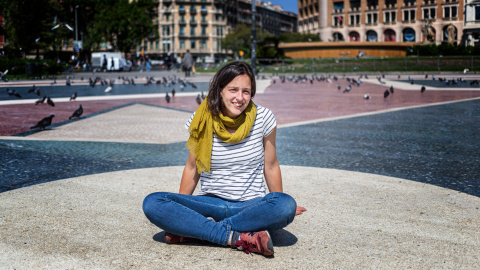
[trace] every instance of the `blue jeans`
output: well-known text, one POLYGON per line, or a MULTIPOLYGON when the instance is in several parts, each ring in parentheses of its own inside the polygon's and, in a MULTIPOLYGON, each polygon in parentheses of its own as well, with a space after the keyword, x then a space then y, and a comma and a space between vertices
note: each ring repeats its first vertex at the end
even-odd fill
POLYGON ((249 201, 239 202, 226 200, 216 197, 187 195, 163 192, 148 194, 143 203, 143 210, 148 219, 154 224, 165 231, 178 235, 204 240, 221 245, 227 245, 231 231, 244 232, 253 232, 265 230, 274 231, 285 227, 294 220, 296 209, 296 202, 292 197, 284 193, 274 192, 249 201), (216 222, 206 218, 211 216, 216 222))

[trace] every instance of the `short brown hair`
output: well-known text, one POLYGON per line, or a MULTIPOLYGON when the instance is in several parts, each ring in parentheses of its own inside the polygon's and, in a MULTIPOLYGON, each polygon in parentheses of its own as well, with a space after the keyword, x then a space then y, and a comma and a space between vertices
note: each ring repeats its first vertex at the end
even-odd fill
POLYGON ((212 114, 219 115, 222 110, 223 104, 221 96, 221 92, 232 80, 238 76, 242 75, 246 75, 250 78, 251 82, 251 97, 253 98, 255 94, 256 90, 256 86, 255 77, 252 69, 250 65, 244 62, 236 61, 228 64, 222 67, 213 77, 210 82, 208 96, 208 106, 212 114))

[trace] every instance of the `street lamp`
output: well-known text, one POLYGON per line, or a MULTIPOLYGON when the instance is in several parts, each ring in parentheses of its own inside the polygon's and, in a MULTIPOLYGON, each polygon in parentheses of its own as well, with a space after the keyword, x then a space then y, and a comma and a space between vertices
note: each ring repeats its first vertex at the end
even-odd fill
POLYGON ((75 8, 75 39, 78 43, 78 32, 77 17, 77 10, 79 6, 80 5, 76 5, 75 8))

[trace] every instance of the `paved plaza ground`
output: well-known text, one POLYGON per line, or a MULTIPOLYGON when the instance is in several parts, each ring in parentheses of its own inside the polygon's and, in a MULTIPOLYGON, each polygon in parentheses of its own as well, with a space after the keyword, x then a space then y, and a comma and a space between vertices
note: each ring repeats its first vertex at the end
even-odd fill
POLYGON ((0 231, 0 261, 5 269, 175 269, 188 267, 198 269, 235 267, 281 269, 357 269, 361 268, 402 269, 474 269, 480 267, 480 127, 480 87, 469 84, 480 76, 459 74, 436 75, 436 79, 422 75, 387 75, 378 79, 376 73, 363 78, 360 86, 347 81, 360 75, 337 75, 337 80, 291 81, 268 75, 258 78, 254 102, 272 110, 277 120, 277 152, 284 180, 284 190, 309 210, 287 227, 273 234, 275 253, 273 258, 253 256, 214 245, 169 245, 164 242, 164 232, 148 222, 141 209, 143 198, 154 191, 177 191, 181 175, 188 153, 185 146, 188 134, 183 126, 197 106, 196 97, 207 90, 211 75, 194 75, 183 88, 179 83, 145 85, 147 76, 157 80, 179 78, 184 79, 183 74, 163 71, 147 73, 92 73, 76 74, 70 87, 60 78, 54 86, 50 80, 0 82, 0 231), (112 91, 105 93, 106 86, 89 87, 87 78, 96 76, 115 81, 112 91), (56 106, 36 105, 37 95, 27 92, 33 85, 54 101, 56 106), (55 114, 53 125, 42 131, 29 128, 51 113, 55 114), (79 120, 68 119, 81 103, 85 112, 79 120), (460 77, 466 81, 448 85, 438 79, 456 80, 460 77), (177 94, 167 103, 164 96, 174 88, 177 94), (135 78, 136 85, 124 84, 121 77, 135 78), (8 96, 6 88, 16 90, 22 97, 8 96), (384 99, 384 91, 392 86, 395 91, 384 99), (76 102, 68 99, 75 91, 78 95, 76 102), (349 84, 352 90, 344 91, 349 84))

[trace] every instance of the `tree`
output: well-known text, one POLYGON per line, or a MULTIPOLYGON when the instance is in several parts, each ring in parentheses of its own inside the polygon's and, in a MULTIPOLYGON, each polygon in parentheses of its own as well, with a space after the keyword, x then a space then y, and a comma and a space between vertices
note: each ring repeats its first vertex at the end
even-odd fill
MULTIPOLYGON (((244 52, 244 56, 247 58, 251 57, 252 31, 251 27, 244 24, 238 24, 233 33, 227 34, 221 41, 222 47, 227 50, 231 50, 236 56, 240 50, 244 52)), ((263 45, 267 39, 272 37, 273 35, 269 33, 261 31, 261 29, 257 28, 256 33, 257 52, 260 52, 263 45)))
POLYGON ((127 0, 97 0, 95 10, 94 23, 89 30, 89 36, 92 44, 99 44, 103 42, 107 42, 111 44, 113 51, 117 50, 128 54, 134 46, 134 40, 141 40, 147 37, 153 39, 158 38, 158 31, 153 24, 154 8, 154 2, 151 0, 139 0, 130 2, 127 0))
POLYGON ((52 29, 56 12, 57 14, 59 8, 55 0, 37 0, 33 1, 21 0, 0 0, 0 10, 5 16, 5 31, 8 38, 8 46, 13 48, 20 49, 24 52, 28 52, 35 49, 46 49, 50 47, 53 41, 52 29))

